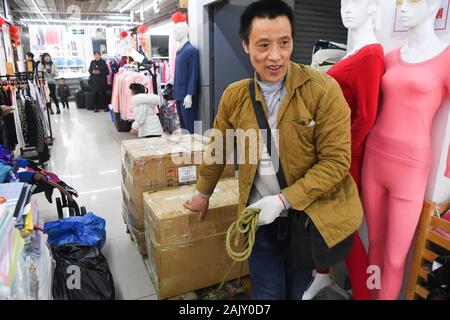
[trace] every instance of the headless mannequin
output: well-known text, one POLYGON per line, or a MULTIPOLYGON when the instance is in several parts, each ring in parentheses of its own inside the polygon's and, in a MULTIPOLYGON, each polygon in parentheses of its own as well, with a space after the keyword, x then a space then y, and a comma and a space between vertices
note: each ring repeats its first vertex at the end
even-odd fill
MULTIPOLYGON (((188 25, 185 23, 176 23, 174 29, 174 37, 175 41, 179 42, 179 49, 183 48, 185 44, 189 41, 188 35, 189 31, 188 25)), ((183 105, 186 109, 190 109, 192 106, 192 95, 187 95, 184 100, 183 105)))
POLYGON ((437 36, 434 29, 434 22, 442 0, 423 0, 414 2, 398 0, 397 5, 401 23, 409 30, 407 42, 405 46, 386 55, 386 73, 383 79, 383 103, 376 124, 367 141, 366 150, 372 150, 365 154, 363 170, 363 192, 362 197, 369 230, 369 259, 371 265, 379 266, 381 271, 381 286, 379 291, 375 292, 375 298, 386 300, 397 300, 402 285, 406 258, 419 220, 424 198, 430 164, 430 133, 432 120, 444 97, 450 91, 450 80, 446 71, 450 64, 450 55, 447 50, 448 45, 441 41, 437 36), (406 138, 414 135, 414 142, 406 138), (395 181, 402 181, 401 185, 395 181))
MULTIPOLYGON (((343 59, 346 59, 357 54, 359 50, 369 45, 375 44, 379 44, 375 34, 375 19, 378 7, 378 0, 341 0, 341 15, 344 26, 351 31, 351 39, 352 47, 343 59)), ((349 255, 354 257, 353 261, 346 260, 349 271, 356 272, 357 281, 351 277, 351 279, 359 284, 358 294, 354 294, 354 298, 361 299, 370 299, 370 294, 368 290, 365 286, 365 280, 366 270, 368 262, 367 254, 358 235, 356 235, 352 251, 349 255), (354 264, 361 264, 355 268, 354 264)), ((310 300, 314 298, 320 290, 333 284, 329 275, 329 268, 322 270, 317 270, 314 280, 309 288, 303 295, 303 300, 310 300)), ((353 282, 351 286, 357 286, 353 282)))

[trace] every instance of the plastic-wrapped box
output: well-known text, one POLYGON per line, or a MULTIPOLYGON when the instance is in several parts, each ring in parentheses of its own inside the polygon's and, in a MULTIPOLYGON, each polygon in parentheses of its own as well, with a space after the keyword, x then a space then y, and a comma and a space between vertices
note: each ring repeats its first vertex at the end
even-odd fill
MULTIPOLYGON (((144 205, 142 195, 145 192, 155 191, 184 185, 195 184, 199 175, 199 168, 209 139, 199 135, 184 135, 167 138, 157 138, 141 139, 126 141, 122 142, 122 184, 123 198, 127 212, 129 224, 140 231, 144 231, 144 205)), ((227 165, 222 176, 224 178, 235 176, 234 165, 227 165)))
MULTIPOLYGON (((182 293, 207 287, 220 283, 231 267, 233 262, 228 256, 225 247, 226 230, 237 217, 238 200, 239 196, 237 178, 220 180, 211 198, 209 210, 203 222, 198 222, 195 214, 183 208, 182 204, 196 193, 194 186, 185 186, 167 190, 144 194, 145 208, 145 233, 148 256, 151 268, 151 276, 160 299, 171 297, 182 293)), ((240 274, 240 267, 237 265, 227 280, 236 279, 240 274)), ((245 263, 241 276, 248 275, 248 267, 245 263)))

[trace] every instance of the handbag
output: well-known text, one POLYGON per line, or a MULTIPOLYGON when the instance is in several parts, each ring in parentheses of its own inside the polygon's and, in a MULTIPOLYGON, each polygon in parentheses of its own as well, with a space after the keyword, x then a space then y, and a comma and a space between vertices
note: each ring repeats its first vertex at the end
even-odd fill
MULTIPOLYGON (((313 268, 320 269, 329 268, 346 257, 350 251, 353 244, 354 233, 349 236, 331 248, 327 245, 322 235, 306 212, 290 209, 288 217, 288 221, 290 233, 290 248, 293 262, 296 268, 313 268)), ((275 143, 271 130, 261 104, 255 97, 255 85, 252 79, 249 86, 250 94, 257 121, 260 128, 266 131, 266 135, 263 134, 263 139, 273 163, 277 160, 279 165, 278 170, 276 174, 281 190, 288 187, 287 181, 284 172, 276 147, 272 148, 275 143)))

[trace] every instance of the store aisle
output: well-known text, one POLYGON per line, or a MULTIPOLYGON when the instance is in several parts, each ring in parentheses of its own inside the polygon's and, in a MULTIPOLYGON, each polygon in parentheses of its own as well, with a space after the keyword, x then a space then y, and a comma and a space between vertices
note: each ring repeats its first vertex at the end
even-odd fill
MULTIPOLYGON (((134 137, 130 134, 117 132, 114 127, 109 113, 96 113, 83 109, 76 109, 75 104, 71 103, 70 110, 61 110, 63 114, 51 116, 54 135, 56 139, 51 151, 51 159, 49 165, 49 171, 56 173, 68 184, 78 190, 80 195, 77 201, 80 206, 86 206, 87 210, 106 219, 107 241, 102 251, 107 259, 114 278, 116 289, 116 299, 156 299, 155 290, 150 280, 139 252, 127 233, 122 217, 121 173, 120 142, 134 137)), ((57 219, 56 205, 49 203, 41 193, 38 198, 41 217, 45 222, 57 219)), ((54 192, 54 199, 59 193, 54 192)))

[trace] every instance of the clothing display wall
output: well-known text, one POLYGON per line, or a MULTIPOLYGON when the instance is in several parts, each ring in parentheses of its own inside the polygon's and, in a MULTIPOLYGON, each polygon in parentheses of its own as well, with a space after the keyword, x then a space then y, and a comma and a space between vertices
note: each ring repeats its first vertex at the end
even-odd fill
POLYGON ((112 97, 112 104, 114 112, 120 113, 121 119, 126 120, 134 120, 134 112, 133 107, 131 101, 132 94, 129 86, 133 83, 139 83, 144 85, 149 91, 149 92, 153 92, 153 88, 152 79, 130 68, 125 67, 120 70, 114 79, 112 97))

